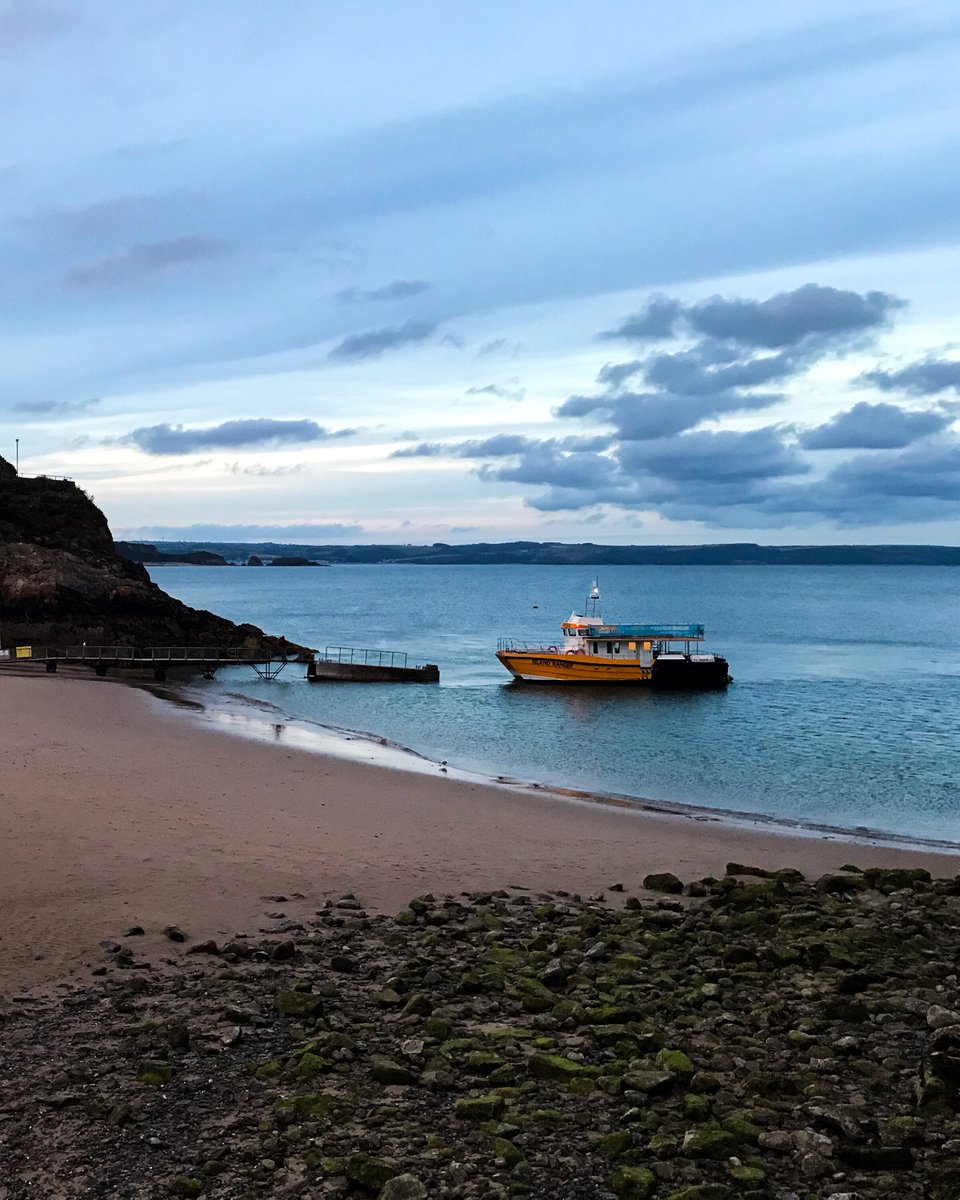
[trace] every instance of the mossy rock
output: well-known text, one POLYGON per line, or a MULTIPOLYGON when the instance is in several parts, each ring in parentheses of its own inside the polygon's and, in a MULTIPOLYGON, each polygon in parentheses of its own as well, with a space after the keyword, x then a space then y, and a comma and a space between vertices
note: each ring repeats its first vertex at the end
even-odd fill
POLYGON ((643 880, 643 887, 648 890, 662 892, 670 894, 680 894, 683 890, 683 882, 674 874, 670 872, 648 874, 643 880))
POLYGON ((610 1157, 617 1157, 633 1149, 634 1143, 632 1135, 627 1131, 621 1130, 602 1135, 597 1141, 597 1148, 603 1154, 610 1157))
POLYGON ((273 1078, 279 1075, 282 1069, 279 1061, 275 1059, 271 1059, 266 1061, 258 1067, 254 1073, 255 1077, 259 1079, 266 1079, 273 1078))
POLYGON ((482 1096, 462 1098, 455 1103, 455 1114, 458 1118, 472 1120, 488 1120, 498 1118, 504 1111, 506 1104, 504 1097, 498 1094, 490 1094, 482 1096))
POLYGON ((625 1090, 636 1091, 651 1095, 663 1094, 671 1090, 675 1083, 675 1077, 668 1072, 653 1070, 631 1070, 623 1074, 623 1083, 625 1090))
POLYGON ((512 1169, 525 1161, 525 1157, 521 1151, 506 1138, 496 1135, 492 1140, 492 1148, 495 1156, 503 1161, 508 1168, 512 1169))
POLYGON ((173 1076, 173 1067, 164 1061, 144 1060, 139 1067, 137 1077, 138 1082, 151 1086, 164 1086, 170 1082, 173 1076))
POLYGON ((683 1152, 690 1157, 715 1158, 724 1158, 731 1154, 738 1140, 734 1135, 715 1122, 708 1122, 688 1132, 683 1141, 683 1152))
POLYGON ((564 1116, 562 1112, 556 1109, 548 1109, 537 1109, 528 1114, 526 1119, 535 1124, 559 1124, 564 1120, 564 1116))
POLYGON ((310 1118, 327 1116, 337 1102, 335 1097, 322 1093, 307 1093, 277 1099, 276 1105, 277 1111, 293 1113, 302 1118, 310 1118))
POLYGON ((760 1168, 742 1164, 728 1165, 728 1175, 740 1189, 757 1187, 763 1184, 766 1178, 765 1172, 760 1168))
POLYGON ((697 1093, 689 1092, 683 1096, 682 1104, 685 1117, 695 1122, 701 1122, 707 1120, 711 1111, 711 1100, 705 1095, 697 1093))
POLYGON ((332 1064, 327 1060, 311 1052, 307 1052, 301 1055, 292 1073, 297 1078, 305 1082, 310 1080, 329 1069, 332 1064))
POLYGON ((480 1076, 489 1075, 506 1065, 504 1059, 499 1055, 491 1051, 476 1050, 468 1054, 466 1060, 466 1067, 470 1074, 480 1076))
POLYGON ((529 1071, 535 1078, 568 1083, 573 1080, 585 1078, 589 1078, 590 1069, 583 1064, 561 1056, 542 1053, 536 1053, 529 1058, 528 1067, 529 1071))
POLYGON ((173 1196, 192 1198, 198 1197, 202 1194, 203 1186, 201 1182, 191 1177, 183 1176, 176 1176, 167 1184, 167 1189, 173 1196))
POLYGON ((282 1016, 299 1017, 318 1016, 322 1009, 322 1001, 311 993, 294 990, 286 990, 280 992, 275 996, 274 1003, 277 1013, 282 1016))
POLYGON ((654 1190, 656 1185, 656 1178, 652 1171, 642 1167, 630 1166, 622 1166, 615 1169, 607 1178, 607 1185, 619 1200, 647 1200, 654 1190))
POLYGON ((685 1053, 679 1050, 664 1048, 659 1051, 656 1057, 657 1065, 675 1075, 686 1078, 692 1078, 695 1072, 694 1064, 685 1053))
POLYGON ((409 1068, 393 1060, 383 1057, 373 1057, 371 1064, 371 1076, 377 1082, 387 1085, 416 1085, 419 1081, 418 1075, 409 1068))
POLYGON ((449 1040, 453 1030, 450 1022, 443 1018, 436 1016, 429 1016, 424 1024, 424 1032, 426 1036, 441 1041, 445 1041, 449 1040))
POLYGON ((372 1194, 379 1193, 386 1183, 401 1172, 392 1164, 359 1151, 349 1156, 346 1163, 345 1171, 347 1178, 372 1194))
POLYGON ((517 979, 508 990, 508 995, 513 999, 518 1000, 525 1011, 534 1012, 544 1012, 552 1009, 558 1001, 556 994, 546 987, 536 979, 528 976, 517 979))
POLYGON ((401 1011, 401 1015, 406 1016, 429 1016, 432 1011, 433 1005, 429 998, 421 993, 414 993, 407 1001, 401 1011))

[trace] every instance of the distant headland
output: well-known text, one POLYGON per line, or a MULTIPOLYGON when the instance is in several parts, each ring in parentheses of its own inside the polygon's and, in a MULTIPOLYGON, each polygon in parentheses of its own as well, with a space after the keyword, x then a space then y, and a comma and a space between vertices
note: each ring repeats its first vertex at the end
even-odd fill
POLYGON ((960 566, 960 547, 931 545, 814 545, 768 546, 751 543, 653 546, 521 541, 493 543, 410 545, 340 545, 174 541, 157 546, 145 543, 117 542, 118 553, 136 561, 152 564, 181 562, 202 565, 247 564, 251 559, 272 561, 273 565, 325 565, 334 563, 452 565, 514 564, 599 566, 614 565, 783 565, 879 565, 960 566))

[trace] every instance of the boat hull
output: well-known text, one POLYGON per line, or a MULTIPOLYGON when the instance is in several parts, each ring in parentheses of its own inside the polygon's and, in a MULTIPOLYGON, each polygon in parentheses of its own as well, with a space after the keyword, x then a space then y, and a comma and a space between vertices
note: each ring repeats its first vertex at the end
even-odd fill
POLYGON ((620 661, 579 654, 502 650, 497 652, 498 661, 519 681, 535 683, 639 685, 668 690, 709 690, 725 687, 730 681, 727 661, 719 656, 711 656, 711 661, 696 661, 692 659, 655 661, 652 667, 645 667, 635 660, 620 661))
POLYGON ((502 665, 518 680, 533 682, 639 684, 649 685, 652 681, 653 670, 634 661, 616 661, 602 660, 585 655, 527 651, 498 651, 497 656, 502 665))

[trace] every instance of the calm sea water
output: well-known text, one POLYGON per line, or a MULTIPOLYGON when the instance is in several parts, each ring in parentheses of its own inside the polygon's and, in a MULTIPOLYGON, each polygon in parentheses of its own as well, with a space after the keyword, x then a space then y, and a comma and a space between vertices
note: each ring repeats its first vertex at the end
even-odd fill
POLYGON ((960 571, 952 568, 858 567, 607 567, 600 575, 607 621, 703 621, 710 649, 726 654, 735 683, 722 694, 657 694, 643 690, 515 685, 493 656, 498 635, 558 642, 559 622, 582 605, 592 579, 581 567, 500 567, 334 566, 327 568, 157 568, 152 576, 165 590, 191 604, 322 649, 327 644, 407 650, 413 660, 440 664, 440 686, 307 684, 301 667, 289 667, 276 681, 260 682, 248 668, 225 671, 204 687, 212 697, 238 691, 277 706, 286 717, 376 733, 452 766, 527 780, 841 826, 960 841, 960 571))

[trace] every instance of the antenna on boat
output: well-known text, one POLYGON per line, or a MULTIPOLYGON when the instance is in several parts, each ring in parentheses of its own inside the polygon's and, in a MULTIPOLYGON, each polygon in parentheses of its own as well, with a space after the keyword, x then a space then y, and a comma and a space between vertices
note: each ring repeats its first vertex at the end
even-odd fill
POLYGON ((587 599, 586 611, 586 615, 593 618, 600 619, 600 610, 601 592, 600 594, 598 579, 595 579, 591 590, 587 599))

